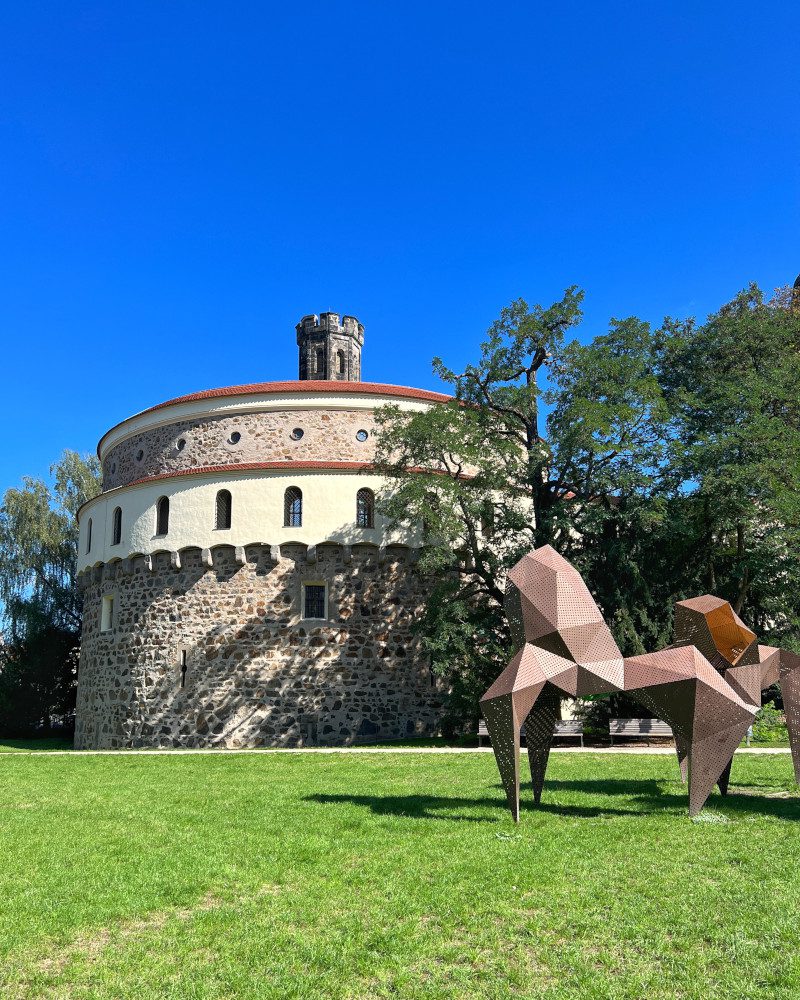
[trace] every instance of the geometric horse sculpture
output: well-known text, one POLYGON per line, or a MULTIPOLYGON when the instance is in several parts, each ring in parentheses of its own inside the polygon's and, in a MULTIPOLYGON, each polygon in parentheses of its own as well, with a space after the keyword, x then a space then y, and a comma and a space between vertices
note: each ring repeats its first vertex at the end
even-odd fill
POLYGON ((520 729, 524 726, 535 802, 540 801, 561 694, 576 696, 626 691, 671 725, 684 754, 688 779, 690 816, 699 812, 755 717, 757 706, 734 688, 696 645, 688 643, 651 654, 624 659, 580 574, 549 545, 529 552, 509 571, 505 606, 511 628, 514 656, 480 701, 514 822, 519 822, 519 769, 520 729))

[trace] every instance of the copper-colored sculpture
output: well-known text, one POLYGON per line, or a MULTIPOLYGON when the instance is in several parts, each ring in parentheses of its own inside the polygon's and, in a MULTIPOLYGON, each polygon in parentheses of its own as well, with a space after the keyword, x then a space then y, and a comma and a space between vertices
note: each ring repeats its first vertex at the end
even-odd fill
POLYGON ((800 751, 800 657, 759 645, 727 604, 709 596, 681 603, 681 643, 659 652, 624 659, 578 571, 547 545, 524 556, 509 573, 506 602, 516 652, 508 665, 480 701, 513 817, 519 820, 519 768, 520 728, 524 725, 535 801, 540 799, 561 693, 576 696, 624 691, 633 695, 673 728, 684 775, 688 776, 690 816, 699 812, 717 781, 725 791, 733 754, 754 719, 761 686, 778 671, 783 682, 787 716, 792 715, 790 732, 797 769, 800 751))

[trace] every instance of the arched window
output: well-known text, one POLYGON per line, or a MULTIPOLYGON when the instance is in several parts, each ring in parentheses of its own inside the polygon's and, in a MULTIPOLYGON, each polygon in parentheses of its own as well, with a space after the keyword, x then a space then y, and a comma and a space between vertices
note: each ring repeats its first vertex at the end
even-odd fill
POLYGON ((215 530, 225 530, 230 529, 232 518, 232 500, 231 493, 227 490, 220 490, 216 496, 215 525, 215 530))
POLYGON ((90 517, 87 524, 86 549, 86 554, 90 553, 91 549, 92 539, 92 520, 90 517))
POLYGON ((156 511, 156 535, 167 535, 169 527, 169 498, 165 496, 161 496, 157 502, 156 511))
POLYGON ((289 527, 302 527, 302 493, 300 489, 294 486, 286 489, 284 496, 284 526, 289 527))
POLYGON ((341 376, 345 374, 345 355, 343 351, 339 350, 337 353, 337 364, 338 372, 341 376))
POLYGON ((324 371, 324 352, 321 348, 316 350, 316 373, 321 375, 324 371))
POLYGON ((358 489, 357 496, 357 514, 356 521, 357 527, 364 528, 374 528, 374 496, 373 491, 367 488, 358 489))
POLYGON ((115 507, 112 518, 112 545, 117 545, 121 543, 122 525, 122 512, 120 507, 115 507))

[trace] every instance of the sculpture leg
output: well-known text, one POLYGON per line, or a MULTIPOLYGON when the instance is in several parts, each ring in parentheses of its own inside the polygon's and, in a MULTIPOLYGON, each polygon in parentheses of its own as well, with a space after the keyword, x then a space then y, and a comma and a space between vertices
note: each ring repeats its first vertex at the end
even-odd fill
POLYGON ((676 733, 674 733, 678 761, 682 783, 686 784, 688 777, 688 766, 689 744, 683 737, 676 733))
POLYGON ((800 656, 789 651, 780 649, 780 682, 796 782, 800 785, 800 656))
POLYGON ((546 684, 529 713, 525 723, 525 731, 535 804, 540 802, 543 784, 553 737, 554 728, 560 712, 560 692, 551 684, 546 684))
POLYGON ((481 700, 480 706, 486 722, 502 783, 506 793, 509 807, 515 822, 519 822, 519 767, 520 729, 546 682, 545 677, 537 667, 530 647, 525 646, 512 660, 481 700))
POLYGON ((717 781, 720 792, 723 796, 727 795, 733 759, 731 758, 717 781))
POLYGON ((657 653, 626 659, 626 690, 651 708, 656 716, 670 723, 677 740, 688 748, 689 816, 698 814, 717 781, 721 780, 726 790, 731 759, 755 715, 755 706, 745 702, 694 647, 675 647, 657 653))
POLYGON ((696 739, 692 741, 689 762, 689 814, 692 818, 700 812, 715 785, 725 772, 729 772, 733 755, 743 738, 752 720, 752 715, 748 715, 725 729, 709 735, 704 739, 696 739))

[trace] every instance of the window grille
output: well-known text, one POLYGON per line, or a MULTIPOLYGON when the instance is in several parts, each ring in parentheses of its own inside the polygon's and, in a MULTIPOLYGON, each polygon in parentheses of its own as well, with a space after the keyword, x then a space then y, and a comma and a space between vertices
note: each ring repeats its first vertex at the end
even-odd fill
POLYGON ((289 527, 302 527, 302 493, 300 489, 296 487, 290 487, 286 489, 284 497, 284 526, 289 527))
POLYGON ((357 527, 364 528, 374 528, 374 495, 371 489, 366 488, 358 489, 357 496, 357 516, 356 521, 357 527))
POLYGON ((122 512, 120 507, 116 507, 113 513, 112 524, 112 545, 117 545, 121 543, 122 523, 122 512))
POLYGON ((169 527, 169 497, 163 496, 157 501, 156 516, 156 535, 167 535, 169 527))
POLYGON ((231 528, 232 518, 232 500, 231 493, 227 490, 220 490, 216 496, 215 525, 216 530, 226 530, 231 528))
POLYGON ((326 616, 326 588, 324 584, 306 584, 304 587, 304 602, 303 617, 307 619, 324 619, 326 616))

